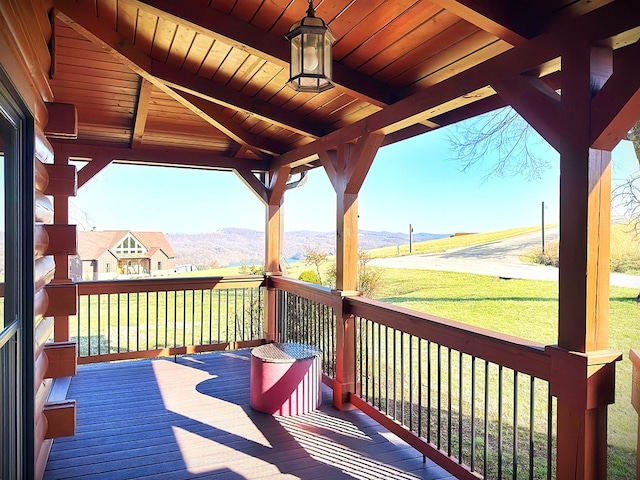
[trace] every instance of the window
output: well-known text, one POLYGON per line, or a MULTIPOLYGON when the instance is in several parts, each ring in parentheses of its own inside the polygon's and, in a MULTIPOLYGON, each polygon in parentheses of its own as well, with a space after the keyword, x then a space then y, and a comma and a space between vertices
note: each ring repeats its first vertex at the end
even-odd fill
POLYGON ((111 264, 107 262, 105 265, 105 272, 108 273, 111 271, 111 264))
POLYGON ((163 262, 159 261, 157 263, 157 270, 162 270, 162 263, 163 262))
POLYGON ((0 280, 4 285, 4 294, 0 299, 0 412, 0 478, 34 478, 34 376, 33 299, 34 291, 33 232, 34 192, 33 177, 33 120, 8 81, 0 68, 0 229, 4 237, 0 251, 0 280))
POLYGON ((114 250, 117 255, 126 255, 143 254, 147 251, 145 247, 130 233, 128 233, 124 239, 117 245, 114 250))

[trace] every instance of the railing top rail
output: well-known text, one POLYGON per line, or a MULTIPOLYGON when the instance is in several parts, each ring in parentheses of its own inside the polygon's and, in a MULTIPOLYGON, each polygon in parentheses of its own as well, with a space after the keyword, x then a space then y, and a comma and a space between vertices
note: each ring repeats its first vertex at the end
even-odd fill
POLYGON ((269 285, 280 290, 301 296, 309 299, 315 302, 323 304, 335 309, 340 309, 342 302, 342 297, 340 293, 323 286, 308 283, 281 276, 269 276, 268 281, 269 285))
POLYGON ((415 336, 494 363, 546 380, 550 380, 551 359, 543 344, 473 326, 377 301, 360 297, 345 297, 347 311, 356 316, 385 325, 415 336))
POLYGON ((221 289, 248 288, 260 287, 265 285, 264 276, 230 276, 208 277, 167 277, 123 280, 112 280, 77 282, 79 295, 105 294, 174 291, 198 290, 221 289))

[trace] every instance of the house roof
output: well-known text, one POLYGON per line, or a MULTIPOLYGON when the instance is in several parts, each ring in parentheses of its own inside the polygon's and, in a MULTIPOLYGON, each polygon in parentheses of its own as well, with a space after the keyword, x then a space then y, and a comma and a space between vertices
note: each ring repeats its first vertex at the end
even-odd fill
POLYGON ((146 254, 136 256, 150 257, 159 249, 163 251, 168 258, 174 258, 175 254, 170 244, 162 232, 143 232, 123 230, 117 230, 113 231, 78 231, 78 249, 79 255, 82 260, 94 260, 98 258, 106 251, 115 248, 129 232, 148 249, 146 254))
POLYGON ((335 35, 333 70, 336 87, 318 94, 297 92, 286 86, 289 75, 289 46, 284 37, 291 25, 305 16, 307 0, 180 1, 154 0, 53 0, 52 85, 55 101, 76 104, 78 116, 77 140, 56 140, 56 152, 91 160, 93 167, 79 170, 79 185, 112 160, 125 163, 172 165, 237 171, 250 185, 256 183, 255 173, 291 166, 294 172, 322 166, 318 152, 356 141, 366 132, 385 134, 383 145, 396 142, 508 104, 497 93, 509 81, 522 90, 532 85, 551 99, 562 88, 561 59, 564 47, 580 35, 594 45, 610 47, 619 52, 630 49, 639 37, 637 0, 476 0, 418 0, 402 1, 346 0, 314 2, 317 16, 325 19, 335 35))

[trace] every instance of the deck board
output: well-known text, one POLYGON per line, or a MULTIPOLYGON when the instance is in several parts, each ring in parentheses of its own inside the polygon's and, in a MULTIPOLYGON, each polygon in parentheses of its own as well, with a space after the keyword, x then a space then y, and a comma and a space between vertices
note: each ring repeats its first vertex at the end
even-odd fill
POLYGON ((77 428, 75 436, 55 439, 44 478, 48 480, 72 478, 93 479, 183 479, 200 478, 223 479, 330 479, 350 478, 373 479, 454 479, 448 473, 428 460, 423 464, 422 455, 359 411, 340 412, 331 405, 331 391, 323 385, 323 404, 317 411, 294 417, 275 417, 253 411, 249 404, 249 351, 237 351, 165 359, 145 360, 80 366, 69 388, 68 397, 77 400, 77 428))

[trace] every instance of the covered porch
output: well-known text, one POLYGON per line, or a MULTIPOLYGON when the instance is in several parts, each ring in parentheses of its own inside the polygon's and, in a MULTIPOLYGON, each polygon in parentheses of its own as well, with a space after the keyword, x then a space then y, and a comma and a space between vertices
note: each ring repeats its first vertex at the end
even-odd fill
POLYGON ((274 417, 254 411, 249 407, 249 352, 245 349, 202 355, 109 364, 82 365, 72 381, 69 395, 78 400, 78 424, 75 436, 57 439, 49 458, 44 479, 76 478, 166 478, 277 479, 298 478, 437 479, 450 480, 452 476, 429 460, 424 462, 421 454, 360 411, 338 411, 331 406, 330 390, 326 387, 323 404, 320 409, 302 416, 274 417))
MULTIPOLYGON (((18 252, 33 249, 35 261, 24 265, 20 289, 8 275, 7 292, 19 292, 21 315, 0 338, 7 359, 22 351, 20 363, 0 362, 20 379, 9 388, 14 413, 23 412, 18 424, 7 422, 15 442, 0 453, 12 462, 6 471, 39 478, 44 474, 54 438, 71 437, 82 420, 82 391, 69 398, 60 379, 75 375, 76 364, 243 348, 275 340, 308 342, 323 350, 323 367, 333 406, 340 412, 356 407, 457 478, 605 478, 607 474, 607 407, 615 400, 614 373, 622 354, 609 348, 609 241, 611 193, 611 151, 640 117, 640 77, 637 73, 640 31, 640 4, 634 0, 520 2, 448 0, 385 1, 320 1, 312 4, 336 35, 331 66, 333 88, 312 92, 288 88, 290 52, 284 36, 310 5, 306 1, 97 0, 7 0, 0 3, 1 111, 23 141, 3 142, 5 158, 16 158, 24 168, 16 216, 30 225, 8 245, 18 252), (358 195, 379 148, 506 106, 514 107, 560 154, 560 257, 557 343, 542 345, 363 298, 358 291, 358 195), (69 199, 98 173, 113 163, 233 171, 258 198, 265 211, 265 272, 254 277, 73 283, 69 276, 69 256, 76 253, 76 226, 70 221, 69 199), (286 195, 312 169, 324 170, 336 194, 336 288, 332 290, 285 278, 281 262, 286 195)), ((106 365, 80 371, 83 377, 126 367, 106 365)), ((162 359, 145 365, 169 365, 162 359)), ((396 468, 392 459, 383 468, 396 468)), ((240 359, 228 354, 217 359, 240 359)))

